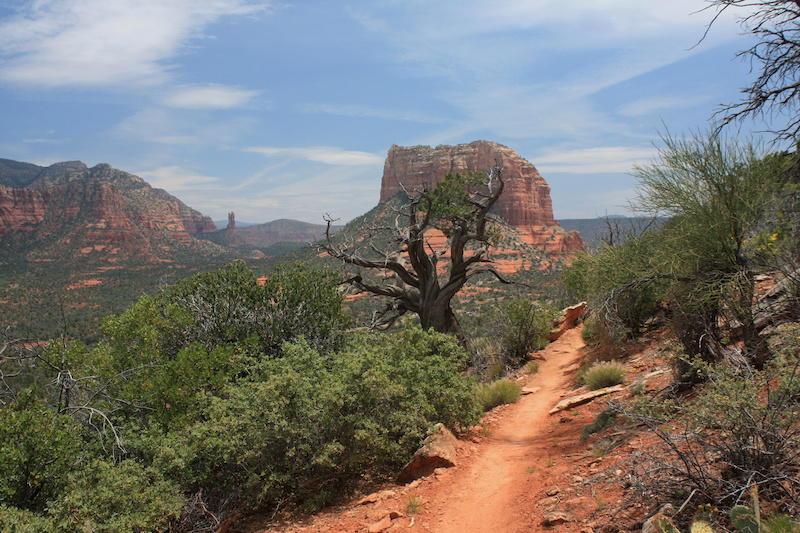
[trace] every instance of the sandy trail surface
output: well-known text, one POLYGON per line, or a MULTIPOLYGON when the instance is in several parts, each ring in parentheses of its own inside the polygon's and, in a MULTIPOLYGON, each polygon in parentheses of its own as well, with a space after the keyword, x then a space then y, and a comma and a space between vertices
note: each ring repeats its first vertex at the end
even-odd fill
POLYGON ((400 531, 423 533, 505 533, 553 531, 553 527, 544 525, 543 520, 548 510, 547 497, 571 518, 559 530, 576 532, 585 530, 580 517, 590 516, 597 508, 596 500, 569 486, 581 481, 574 475, 577 470, 593 468, 597 460, 579 439, 581 426, 592 422, 598 406, 549 415, 549 411, 574 388, 574 376, 584 343, 579 329, 572 329, 545 348, 538 372, 520 377, 518 381, 529 393, 523 395, 518 403, 499 407, 485 416, 482 427, 459 441, 457 465, 453 468, 437 470, 435 474, 404 486, 388 486, 359 503, 328 510, 302 521, 271 528, 254 528, 247 531, 293 533, 308 532, 333 533, 400 531))
POLYGON ((518 403, 506 413, 501 422, 463 467, 456 470, 436 493, 431 496, 430 507, 438 510, 439 518, 420 531, 447 533, 472 532, 476 533, 530 531, 534 525, 526 514, 532 481, 536 484, 547 484, 549 478, 557 478, 561 472, 552 456, 561 452, 556 429, 560 419, 559 415, 549 415, 549 411, 562 399, 564 393, 574 388, 572 376, 564 371, 574 366, 579 357, 579 349, 585 346, 578 330, 572 329, 544 350, 545 361, 540 362, 539 371, 526 380, 525 387, 538 392, 524 395, 518 403))

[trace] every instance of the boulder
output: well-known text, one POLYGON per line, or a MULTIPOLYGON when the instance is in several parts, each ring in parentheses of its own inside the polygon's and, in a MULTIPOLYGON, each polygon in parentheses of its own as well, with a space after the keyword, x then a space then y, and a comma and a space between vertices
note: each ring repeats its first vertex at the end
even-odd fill
POLYGON ((411 460, 402 470, 396 479, 398 483, 405 484, 434 473, 437 468, 447 468, 455 466, 456 457, 457 439, 443 424, 437 424, 423 442, 421 446, 415 453, 411 460))
POLYGON ((562 312, 560 318, 555 322, 551 331, 546 338, 551 342, 557 339, 567 331, 576 327, 578 320, 585 314, 587 307, 587 302, 581 302, 581 303, 565 308, 562 312))

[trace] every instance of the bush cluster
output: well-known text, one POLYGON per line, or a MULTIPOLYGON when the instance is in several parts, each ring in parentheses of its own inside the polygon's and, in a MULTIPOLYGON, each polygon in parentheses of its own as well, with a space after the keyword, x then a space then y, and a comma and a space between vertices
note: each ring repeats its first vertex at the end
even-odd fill
POLYGON ((543 348, 548 343, 546 336, 551 330, 558 313, 552 306, 543 305, 532 299, 520 297, 502 301, 493 309, 487 321, 486 336, 475 340, 472 352, 473 371, 486 380, 494 380, 502 377, 508 371, 521 367, 527 359, 529 353, 543 348))
POLYGON ((138 300, 129 311, 105 321, 106 341, 89 350, 78 342, 39 350, 6 343, 2 370, 6 370, 0 415, 0 531, 105 531, 202 530, 238 511, 301 505, 313 510, 365 475, 373 477, 390 474, 409 459, 429 429, 440 422, 455 430, 473 425, 480 417, 473 380, 465 375, 467 354, 453 337, 413 328, 391 335, 344 333, 350 320, 344 315, 335 275, 298 265, 277 269, 262 282, 241 262, 189 279, 138 300))
POLYGON ((564 284, 575 294, 589 301, 596 324, 594 336, 613 345, 641 333, 650 318, 664 308, 687 355, 699 355, 708 361, 722 359, 721 342, 727 339, 744 342, 747 357, 759 366, 767 355, 756 331, 753 305, 755 276, 759 271, 781 269, 786 255, 763 253, 765 234, 797 249, 797 234, 790 236, 780 218, 771 215, 774 206, 790 186, 779 180, 783 157, 767 157, 760 147, 753 144, 723 141, 719 136, 663 137, 664 146, 651 164, 634 168, 633 173, 639 180, 638 196, 631 207, 648 216, 668 216, 667 221, 616 246, 607 245, 578 257, 564 275, 564 284))

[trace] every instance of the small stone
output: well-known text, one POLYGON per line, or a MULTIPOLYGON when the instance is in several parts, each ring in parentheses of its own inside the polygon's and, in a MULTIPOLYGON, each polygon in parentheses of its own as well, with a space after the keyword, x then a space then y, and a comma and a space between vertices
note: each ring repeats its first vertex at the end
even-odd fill
POLYGON ((573 520, 570 516, 563 512, 551 512, 544 515, 543 520, 543 524, 546 526, 552 526, 567 523, 573 520))
POLYGON ((441 478, 446 476, 450 474, 452 471, 448 470, 448 468, 447 468, 441 467, 443 468, 439 468, 435 469, 434 474, 437 478, 441 478))
POLYGON ((586 506, 590 504, 590 499, 586 496, 579 497, 573 498, 563 503, 567 507, 586 506))
POLYGON ((404 515, 398 511, 394 510, 393 510, 388 515, 391 520, 394 520, 403 517, 404 515))
POLYGON ((624 472, 620 469, 616 469, 614 473, 616 477, 622 476, 624 472))
POLYGON ((543 506, 547 506, 554 505, 559 503, 559 499, 557 497, 553 496, 554 497, 548 497, 543 499, 538 502, 537 501, 538 505, 543 506))
POLYGON ((673 505, 669 503, 666 503, 660 508, 658 512, 667 516, 672 516, 675 514, 675 510, 673 505))
POLYGON ((568 423, 572 421, 572 418, 565 416, 564 416, 560 418, 559 422, 562 424, 568 423))
POLYGON ((356 502, 356 506, 364 505, 368 503, 372 503, 377 502, 380 498, 379 494, 377 493, 373 493, 369 495, 356 502))
POLYGON ((581 483, 585 481, 585 477, 584 479, 583 477, 578 475, 574 475, 573 477, 572 475, 572 482, 578 484, 576 483, 581 483))
POLYGON ((388 515, 378 522, 371 525, 367 528, 368 533, 381 533, 385 531, 392 526, 392 520, 388 515))
POLYGON ((554 496, 560 492, 560 489, 557 487, 553 487, 545 492, 546 495, 549 496, 554 496))
POLYGON ((421 483, 421 480, 418 479, 410 483, 406 486, 406 488, 411 489, 417 488, 421 483))

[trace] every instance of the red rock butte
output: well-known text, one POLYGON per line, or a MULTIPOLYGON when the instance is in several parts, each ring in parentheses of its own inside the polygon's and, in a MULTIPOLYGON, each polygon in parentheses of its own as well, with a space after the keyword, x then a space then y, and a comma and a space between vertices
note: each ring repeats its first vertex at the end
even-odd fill
POLYGON ((586 247, 577 232, 564 232, 554 218, 549 186, 534 166, 510 148, 494 142, 480 140, 471 143, 452 146, 441 145, 434 148, 427 146, 404 147, 393 145, 390 149, 385 163, 380 196, 380 202, 386 201, 402 191, 420 191, 426 187, 432 187, 449 173, 487 172, 498 165, 503 168, 504 190, 494 209, 495 213, 524 236, 526 241, 551 253, 574 253, 586 247))

